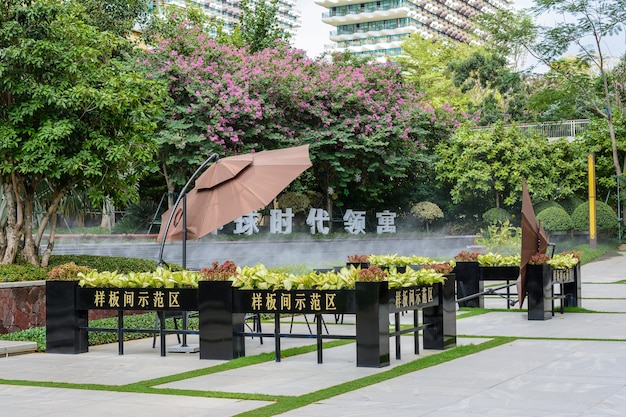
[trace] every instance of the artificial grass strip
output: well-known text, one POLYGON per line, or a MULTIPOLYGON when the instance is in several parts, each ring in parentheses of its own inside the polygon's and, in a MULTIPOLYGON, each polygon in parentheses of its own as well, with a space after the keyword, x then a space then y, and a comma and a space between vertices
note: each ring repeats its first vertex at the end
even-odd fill
MULTIPOLYGON (((275 352, 269 352, 247 357, 243 357, 227 361, 223 363, 213 366, 181 373, 139 382, 126 385, 139 390, 148 387, 152 387, 187 379, 198 377, 245 367, 275 360, 275 352)), ((308 345, 281 350, 281 359, 317 351, 316 345, 308 345)), ((323 343, 324 349, 340 346, 355 342, 351 340, 337 340, 323 343)))
POLYGON ((444 351, 438 354, 428 356, 393 368, 385 371, 310 393, 286 399, 257 409, 238 414, 233 417, 270 417, 296 409, 333 397, 379 383, 446 362, 515 341, 515 337, 498 337, 477 345, 467 345, 444 351))

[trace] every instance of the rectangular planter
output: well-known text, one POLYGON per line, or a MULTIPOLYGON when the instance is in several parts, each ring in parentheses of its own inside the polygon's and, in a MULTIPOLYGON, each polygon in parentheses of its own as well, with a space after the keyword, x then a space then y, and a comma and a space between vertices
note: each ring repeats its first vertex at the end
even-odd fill
POLYGON ((437 284, 434 286, 439 287, 439 298, 436 304, 423 309, 423 322, 426 327, 423 332, 423 344, 425 349, 436 349, 441 350, 451 348, 456 346, 457 337, 456 326, 456 314, 455 283, 454 274, 449 274, 444 284, 437 284))
POLYGON ((200 281, 198 290, 199 308, 200 359, 210 359, 229 360, 245 356, 245 342, 243 334, 245 314, 241 313, 234 313, 233 302, 235 288, 230 281, 200 281))
POLYGON ((357 367, 381 367, 390 365, 390 345, 389 334, 390 294, 387 281, 382 282, 356 282, 356 321, 357 367))
POLYGON ((547 320, 552 318, 552 268, 548 265, 526 265, 526 285, 528 304, 528 320, 547 320))
MULTIPOLYGON (((484 289, 484 285, 480 278, 480 271, 478 261, 472 262, 457 262, 454 269, 454 272, 456 284, 456 293, 457 299, 465 298, 475 294, 481 293, 484 289)), ((484 308, 484 298, 481 296, 477 296, 458 303, 460 307, 473 307, 484 308)))
POLYGON ((77 309, 77 299, 78 281, 46 281, 46 352, 50 353, 73 354, 83 353, 88 351, 88 332, 79 328, 88 326, 88 309, 77 309))
POLYGON ((520 270, 519 266, 479 266, 480 275, 480 279, 484 281, 503 280, 516 280, 519 276, 520 270))

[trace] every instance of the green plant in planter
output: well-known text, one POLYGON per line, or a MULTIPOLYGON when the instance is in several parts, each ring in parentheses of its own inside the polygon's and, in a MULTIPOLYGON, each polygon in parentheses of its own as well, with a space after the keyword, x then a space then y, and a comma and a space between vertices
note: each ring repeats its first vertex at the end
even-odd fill
POLYGON ((519 254, 506 256, 496 253, 490 252, 486 254, 481 254, 477 256, 477 260, 480 266, 490 267, 497 266, 519 266, 521 262, 521 258, 519 254))
POLYGON ((434 269, 427 267, 421 268, 417 270, 408 267, 404 273, 398 273, 392 270, 388 276, 389 288, 396 288, 417 286, 428 285, 432 285, 436 283, 441 283, 445 282, 446 278, 443 273, 438 272, 434 269))
POLYGON ((580 261, 580 254, 577 252, 564 252, 560 254, 556 254, 551 257, 545 254, 541 253, 537 253, 530 258, 528 263, 532 265, 548 265, 554 269, 570 269, 575 267, 580 261))
POLYGON ((159 267, 153 272, 143 272, 123 274, 117 272, 103 271, 101 272, 93 270, 86 273, 78 272, 79 286, 83 287, 100 288, 197 288, 200 275, 198 272, 185 270, 181 271, 172 271, 166 268, 159 267))
POLYGON ((387 267, 396 266, 396 267, 412 265, 427 265, 432 263, 434 261, 430 258, 416 255, 412 256, 399 256, 396 254, 391 254, 387 255, 368 255, 368 263, 382 267, 387 267))

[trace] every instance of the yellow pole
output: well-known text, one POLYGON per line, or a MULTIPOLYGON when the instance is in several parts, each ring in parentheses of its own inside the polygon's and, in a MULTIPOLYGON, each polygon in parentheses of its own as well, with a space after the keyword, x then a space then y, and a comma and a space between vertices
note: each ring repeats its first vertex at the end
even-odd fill
POLYGON ((588 153, 588 173, 589 213, 589 242, 590 248, 597 248, 597 235, 596 212, 596 198, 595 175, 595 157, 593 153, 588 153))

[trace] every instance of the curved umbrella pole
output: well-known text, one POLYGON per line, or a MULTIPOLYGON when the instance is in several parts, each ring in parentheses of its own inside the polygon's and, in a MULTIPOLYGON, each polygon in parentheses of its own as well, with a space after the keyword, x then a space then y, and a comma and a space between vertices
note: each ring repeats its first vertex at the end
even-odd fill
MULTIPOLYGON (((158 261, 157 265, 167 265, 163 260, 163 254, 169 228, 174 216, 176 209, 181 201, 185 195, 188 189, 191 184, 202 170, 211 162, 215 162, 220 159, 218 153, 214 153, 209 156, 193 174, 189 179, 181 191, 176 201, 173 206, 164 229, 163 237, 160 248, 158 261)), ((183 219, 185 216, 187 214, 183 212, 183 219)), ((183 246, 185 243, 185 238, 183 238, 183 246)))

